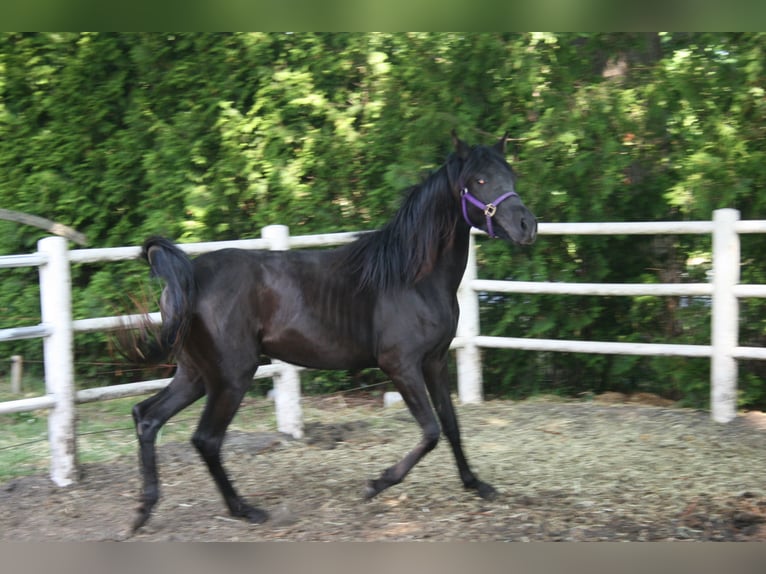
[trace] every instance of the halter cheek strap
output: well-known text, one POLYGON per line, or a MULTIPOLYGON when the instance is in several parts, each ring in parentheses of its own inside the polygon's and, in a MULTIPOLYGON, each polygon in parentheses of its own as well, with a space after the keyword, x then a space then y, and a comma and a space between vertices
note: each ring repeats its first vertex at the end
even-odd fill
POLYGON ((489 204, 485 204, 470 193, 466 187, 461 189, 462 207, 462 212, 465 220, 469 226, 476 227, 468 217, 467 204, 469 202, 483 211, 486 218, 486 230, 489 236, 493 238, 498 237, 494 233, 492 223, 492 219, 496 212, 498 205, 503 201, 514 196, 518 197, 518 193, 511 191, 502 195, 489 204))

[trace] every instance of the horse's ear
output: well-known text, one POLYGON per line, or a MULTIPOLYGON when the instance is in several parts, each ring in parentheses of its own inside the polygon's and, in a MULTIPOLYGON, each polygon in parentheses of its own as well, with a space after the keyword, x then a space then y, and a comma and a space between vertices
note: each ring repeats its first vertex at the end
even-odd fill
POLYGON ((508 139, 509 133, 506 131, 500 139, 495 143, 494 147, 500 154, 505 155, 507 139, 508 139))
POLYGON ((458 156, 462 159, 466 159, 470 153, 470 149, 466 143, 459 139, 455 130, 453 129, 451 133, 452 135, 453 145, 458 156))

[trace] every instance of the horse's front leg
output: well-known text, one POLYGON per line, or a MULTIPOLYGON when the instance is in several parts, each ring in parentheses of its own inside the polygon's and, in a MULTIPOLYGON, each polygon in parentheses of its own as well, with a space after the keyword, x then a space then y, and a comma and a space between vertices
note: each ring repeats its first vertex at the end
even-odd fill
POLYGON ((440 436, 440 427, 429 401, 423 378, 419 369, 413 365, 415 360, 410 365, 403 369, 387 369, 384 365, 380 366, 390 377, 422 430, 422 439, 401 461, 385 470, 378 479, 368 481, 364 494, 365 499, 371 499, 382 491, 402 481, 407 474, 425 455, 436 447, 440 436))
POLYGON ((204 388, 201 378, 190 379, 184 372, 180 367, 170 384, 157 394, 134 406, 132 411, 139 445, 139 456, 143 485, 140 507, 132 528, 133 533, 146 523, 150 516, 153 508, 159 499, 159 480, 156 461, 156 437, 159 430, 172 416, 204 395, 204 388))
POLYGON ((478 479, 470 468, 463 450, 458 421, 450 395, 447 356, 425 361, 423 370, 427 387, 443 429, 452 449, 460 477, 465 487, 476 491, 481 498, 491 500, 497 497, 497 491, 493 486, 478 479))

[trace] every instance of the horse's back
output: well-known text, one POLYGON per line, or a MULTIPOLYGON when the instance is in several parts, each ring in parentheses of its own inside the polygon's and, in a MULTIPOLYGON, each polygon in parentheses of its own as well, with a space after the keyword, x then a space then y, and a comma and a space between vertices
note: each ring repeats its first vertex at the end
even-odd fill
POLYGON ((226 336, 234 348, 255 344, 261 353, 270 357, 313 368, 342 369, 362 368, 375 365, 372 343, 372 316, 374 303, 369 294, 356 290, 353 280, 338 262, 336 250, 311 251, 301 250, 279 252, 226 249, 202 255, 195 260, 195 277, 198 287, 197 313, 207 327, 226 336))

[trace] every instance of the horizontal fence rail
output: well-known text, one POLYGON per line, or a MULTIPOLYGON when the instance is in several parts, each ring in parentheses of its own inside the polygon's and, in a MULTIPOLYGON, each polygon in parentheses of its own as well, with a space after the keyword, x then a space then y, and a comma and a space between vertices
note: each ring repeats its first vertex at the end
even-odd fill
POLYGON ((47 258, 44 254, 38 253, 25 255, 16 255, 0 256, 0 269, 9 268, 32 267, 43 265, 47 262, 47 258))
POLYGON ((476 291, 531 294, 558 294, 581 295, 610 296, 641 296, 645 295, 666 296, 711 296, 713 292, 712 285, 708 283, 638 284, 608 284, 586 283, 542 282, 484 280, 473 280, 469 286, 476 291))
MULTIPOLYGON (((739 285, 739 234, 766 233, 766 221, 740 221, 737 210, 716 210, 713 221, 679 222, 540 223, 539 235, 638 235, 713 234, 713 281, 709 283, 637 284, 609 284, 486 280, 477 278, 475 243, 473 236, 466 271, 458 292, 461 312, 456 336, 451 346, 456 351, 459 397, 463 403, 482 401, 481 348, 612 354, 701 357, 711 359, 711 415, 716 421, 727 422, 736 416, 736 361, 743 359, 766 360, 766 349, 738 345, 738 298, 766 297, 766 285, 739 285), (709 345, 579 341, 485 336, 480 333, 479 300, 486 293, 615 296, 671 296, 710 297, 712 308, 712 337, 709 345)), ((0 268, 39 267, 42 322, 38 325, 0 329, 0 342, 41 337, 44 343, 46 395, 0 403, 0 414, 48 409, 51 450, 51 478, 62 487, 76 480, 75 455, 74 404, 147 394, 165 388, 171 378, 76 390, 74 382, 73 333, 111 331, 141 321, 144 315, 71 319, 70 265, 131 260, 140 256, 140 246, 68 250, 65 238, 51 237, 39 241, 37 254, 0 256, 0 268)), ((274 225, 263 228, 261 238, 179 245, 189 256, 223 248, 284 250, 333 246, 351 242, 365 231, 291 237, 286 226, 274 225)), ((297 437, 302 435, 299 368, 277 361, 259 368, 255 378, 271 377, 274 382, 277 429, 297 437)), ((153 323, 162 322, 159 312, 148 315, 153 323)))
MULTIPOLYGON (((607 284, 479 280, 468 270, 461 291, 461 310, 464 299, 472 309, 471 299, 481 292, 570 295, 617 296, 710 296, 712 303, 712 340, 710 345, 688 345, 649 343, 605 342, 481 336, 477 319, 471 318, 459 325, 457 342, 453 342, 454 348, 480 347, 537 351, 664 356, 706 357, 711 359, 711 414, 715 421, 728 422, 736 416, 737 360, 746 359, 766 360, 766 348, 738 346, 739 319, 738 314, 738 298, 766 297, 766 285, 739 285, 740 251, 739 234, 766 233, 766 221, 740 221, 738 210, 722 209, 714 212, 714 220, 707 222, 540 223, 539 235, 632 235, 713 234, 713 281, 709 283, 625 284, 607 284)), ((461 396, 468 401, 481 401, 481 369, 474 367, 458 368, 458 374, 466 373, 459 381, 461 396)), ((478 361, 473 357, 464 360, 478 361)))

